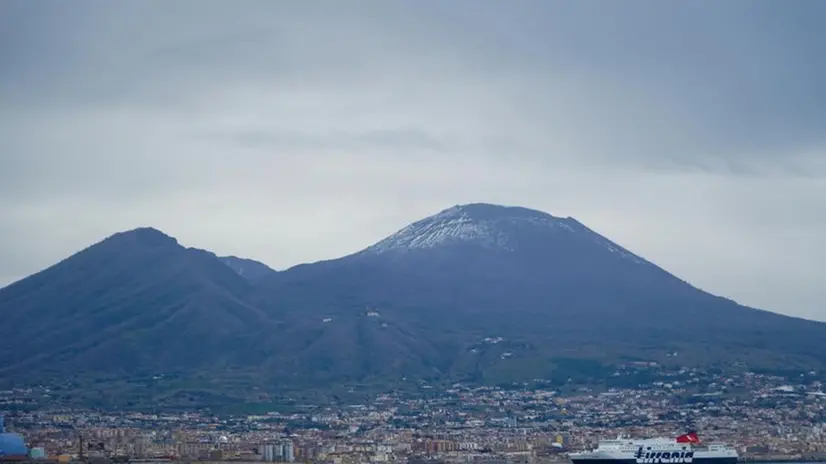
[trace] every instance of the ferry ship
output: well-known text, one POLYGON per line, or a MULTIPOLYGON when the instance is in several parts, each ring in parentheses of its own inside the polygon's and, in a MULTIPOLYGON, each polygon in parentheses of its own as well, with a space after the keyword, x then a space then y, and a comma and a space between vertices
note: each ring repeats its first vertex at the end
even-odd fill
POLYGON ((738 464, 738 453, 733 447, 723 444, 702 444, 696 432, 690 432, 674 438, 630 439, 620 438, 600 441, 598 447, 594 450, 569 454, 573 464, 738 464))

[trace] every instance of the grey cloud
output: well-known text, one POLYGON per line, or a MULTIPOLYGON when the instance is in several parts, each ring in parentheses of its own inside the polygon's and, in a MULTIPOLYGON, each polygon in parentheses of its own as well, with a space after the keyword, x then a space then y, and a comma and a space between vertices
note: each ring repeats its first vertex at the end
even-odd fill
POLYGON ((0 233, 0 282, 30 273, 111 232, 141 225, 155 225, 194 246, 259 258, 278 268, 357 250, 408 222, 452 204, 474 201, 520 204, 574 217, 701 286, 757 305, 826 318, 812 303, 823 297, 811 272, 826 256, 814 246, 825 233, 826 160, 826 67, 822 59, 824 3, 819 1, 633 2, 463 1, 248 1, 34 2, 11 0, 0 3, 0 211, 0 233), (776 269, 772 261, 796 262, 799 273, 776 269))
MULTIPOLYGON (((581 157, 646 166, 700 164, 709 170, 748 171, 751 163, 768 168, 776 161, 780 172, 794 172, 776 154, 783 150, 785 160, 823 147, 825 67, 820 59, 818 18, 825 12, 822 2, 799 2, 793 10, 777 3, 740 1, 665 5, 654 1, 610 6, 595 2, 555 3, 526 1, 504 7, 498 2, 356 2, 347 7, 332 2, 278 3, 241 2, 230 6, 218 2, 114 4, 88 1, 72 7, 18 7, 18 18, 8 32, 3 58, 11 64, 2 88, 9 99, 40 99, 43 105, 68 104, 189 105, 189 112, 202 111, 201 95, 265 82, 308 89, 368 94, 389 86, 396 92, 415 89, 433 107, 455 88, 445 85, 444 76, 459 73, 476 92, 499 94, 501 117, 544 122, 552 139, 562 139, 562 144, 542 140, 533 144, 538 157, 574 152, 581 157), (586 140, 566 141, 566 135, 585 132, 601 134, 586 140), (49 56, 50 60, 33 60, 31 56, 49 56), (378 81, 377 89, 363 84, 378 81)), ((791 164, 804 171, 810 168, 811 159, 792 159, 791 164)), ((502 138, 523 136, 504 133, 502 138)))
POLYGON ((298 151, 307 151, 316 152, 325 151, 378 150, 392 155, 405 152, 423 150, 427 151, 448 152, 455 148, 454 144, 416 129, 395 129, 393 130, 375 130, 362 133, 342 132, 333 132, 325 134, 313 134, 290 131, 260 131, 250 130, 213 135, 229 139, 238 144, 246 147, 298 151))

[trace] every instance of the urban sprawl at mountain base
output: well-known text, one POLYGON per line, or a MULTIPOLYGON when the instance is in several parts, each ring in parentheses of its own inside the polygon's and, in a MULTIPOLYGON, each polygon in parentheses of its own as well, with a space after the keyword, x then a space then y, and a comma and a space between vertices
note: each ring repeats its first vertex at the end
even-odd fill
POLYGON ((745 459, 819 460, 826 455, 826 403, 821 382, 810 377, 794 378, 748 373, 737 376, 726 376, 695 370, 672 371, 670 381, 659 381, 633 389, 596 392, 586 387, 574 387, 566 394, 539 386, 473 387, 457 385, 442 392, 421 384, 421 395, 382 394, 365 403, 328 406, 293 404, 289 411, 242 415, 215 414, 207 411, 172 412, 139 412, 40 410, 37 403, 50 394, 47 387, 2 392, 0 408, 14 411, 6 419, 35 447, 43 448, 49 456, 77 454, 79 436, 87 442, 87 456, 147 458, 268 460, 343 463, 396 461, 423 458, 457 462, 533 462, 566 460, 567 453, 595 446, 598 440, 622 434, 637 437, 668 436, 690 428, 699 430, 705 441, 721 441, 735 445, 745 459))

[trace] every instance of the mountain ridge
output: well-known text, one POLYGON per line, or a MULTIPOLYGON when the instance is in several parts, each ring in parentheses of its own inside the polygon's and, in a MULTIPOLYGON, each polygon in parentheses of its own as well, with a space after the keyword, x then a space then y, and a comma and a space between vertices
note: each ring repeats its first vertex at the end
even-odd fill
POLYGON ((352 382, 391 386, 403 378, 484 383, 572 377, 570 358, 610 366, 634 360, 703 365, 795 366, 811 370, 826 367, 826 357, 817 349, 826 332, 826 324, 742 306, 735 301, 704 292, 571 218, 560 218, 528 208, 474 204, 454 206, 412 223, 371 246, 342 257, 275 271, 259 262, 182 246, 177 240, 150 226, 117 233, 27 278, 0 289, 0 314, 13 330, 0 345, 0 377, 38 380, 38 371, 59 377, 79 375, 120 380, 150 373, 173 373, 186 384, 212 385, 222 393, 302 385, 327 388, 352 382), (492 346, 483 340, 498 337, 506 341, 492 346))
MULTIPOLYGON (((2 371, 26 368, 43 359, 63 360, 66 356, 78 363, 95 363, 102 366, 114 367, 127 360, 139 365, 146 345, 152 345, 158 334, 139 334, 155 321, 164 320, 180 329, 167 331, 176 340, 187 340, 186 332, 210 332, 212 322, 184 315, 198 310, 198 304, 216 308, 209 315, 222 321, 222 331, 239 334, 266 318, 247 299, 251 288, 247 282, 215 259, 213 253, 181 246, 175 239, 153 228, 138 228, 133 230, 114 234, 42 271, 0 290, 0 307, 7 324, 16 328, 4 337, 8 344, 0 345, 0 359, 4 360, 2 371), (17 347, 26 345, 38 355, 28 360, 10 356, 9 351, 18 352, 17 347), (29 316, 29 311, 48 309, 50 318, 44 321, 29 316), (119 334, 127 332, 134 340, 115 340, 119 334), (52 300, 50 293, 60 294, 60 300, 52 300), (103 348, 114 343, 118 347, 108 350, 103 348), (176 320, 185 317, 183 326, 176 320)), ((183 347, 177 350, 165 349, 158 352, 158 358, 181 355, 181 360, 171 363, 183 365, 190 361, 183 347)), ((204 349, 217 340, 213 338, 201 344, 204 349)), ((201 362, 206 362, 208 350, 203 349, 201 362)))
POLYGON ((250 281, 255 282, 272 274, 278 272, 273 269, 262 262, 247 258, 242 258, 232 255, 228 256, 222 256, 218 258, 233 270, 239 275, 250 281))

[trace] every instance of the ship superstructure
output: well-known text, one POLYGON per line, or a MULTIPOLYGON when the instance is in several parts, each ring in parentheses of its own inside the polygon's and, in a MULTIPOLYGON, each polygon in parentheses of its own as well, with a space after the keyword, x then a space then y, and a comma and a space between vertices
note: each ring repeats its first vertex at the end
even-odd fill
POLYGON ((593 450, 570 454, 573 464, 736 464, 738 460, 738 453, 733 447, 723 444, 702 444, 696 433, 691 432, 674 438, 663 438, 641 439, 620 438, 600 441, 598 447, 593 450))

